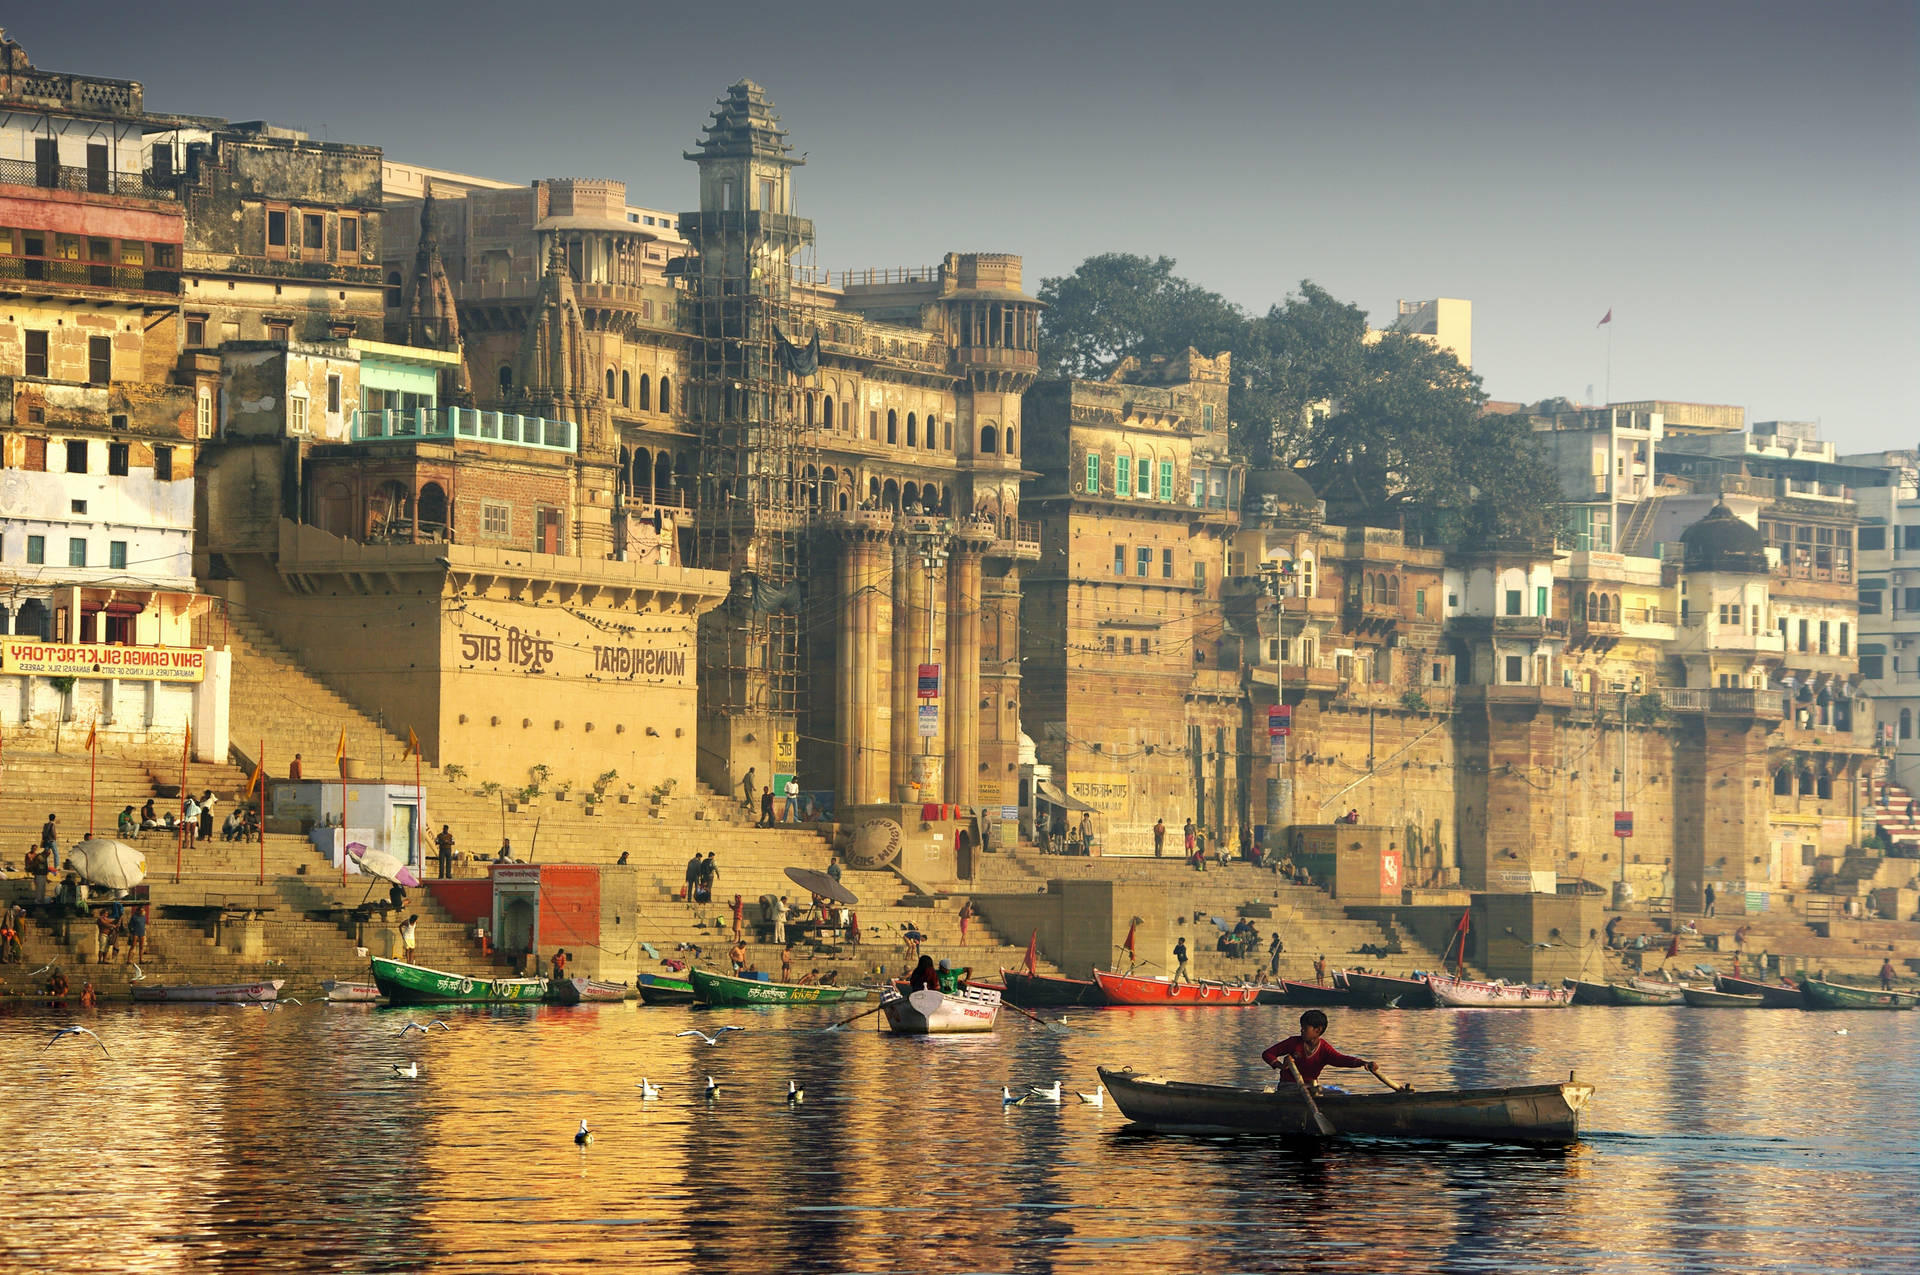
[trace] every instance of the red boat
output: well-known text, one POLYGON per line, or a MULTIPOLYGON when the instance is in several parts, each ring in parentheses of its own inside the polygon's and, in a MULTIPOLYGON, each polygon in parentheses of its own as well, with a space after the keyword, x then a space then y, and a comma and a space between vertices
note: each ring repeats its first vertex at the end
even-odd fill
POLYGON ((1255 1003, 1259 988, 1252 985, 1209 982, 1189 982, 1175 983, 1164 977, 1151 978, 1117 974, 1095 969, 1092 973, 1095 984, 1107 1004, 1115 1006, 1248 1006, 1255 1003))

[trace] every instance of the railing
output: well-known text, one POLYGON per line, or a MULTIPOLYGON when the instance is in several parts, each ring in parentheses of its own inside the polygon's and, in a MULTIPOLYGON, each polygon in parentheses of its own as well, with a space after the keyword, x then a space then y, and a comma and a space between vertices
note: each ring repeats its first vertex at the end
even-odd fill
POLYGON ((869 286, 898 283, 936 283, 940 281, 941 268, 937 266, 894 268, 872 268, 843 271, 840 276, 840 287, 869 286))
POLYGON ((157 269, 142 265, 118 265, 104 261, 90 261, 40 256, 0 255, 0 280, 39 282, 57 285, 177 294, 179 290, 179 271, 175 269, 157 269))
POLYGON ((1568 631, 1568 621, 1561 619, 1532 616, 1497 616, 1492 618, 1495 632, 1505 632, 1518 634, 1539 633, 1549 636, 1565 637, 1568 631))
POLYGON ((0 185, 62 190, 71 192, 113 195, 155 200, 177 200, 177 195, 173 190, 153 184, 144 174, 46 164, 31 160, 0 160, 0 185))
POLYGON ((542 417, 450 407, 409 411, 354 412, 351 433, 353 441, 403 440, 464 440, 572 453, 577 447, 577 429, 572 422, 550 420, 542 417))

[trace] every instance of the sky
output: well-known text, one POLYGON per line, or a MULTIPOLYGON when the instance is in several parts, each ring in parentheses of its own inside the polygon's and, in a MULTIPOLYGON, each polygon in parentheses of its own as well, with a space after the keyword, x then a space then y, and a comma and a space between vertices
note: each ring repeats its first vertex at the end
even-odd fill
POLYGON ((1464 297, 1474 304, 1473 362, 1494 399, 1667 400, 1743 404, 1752 419, 1816 420, 1843 452, 1915 446, 1920 352, 1920 5, 1913 1, 1556 3, 1167 3, 970 0, 969 4, 437 2, 152 5, 27 6, 7 28, 42 68, 142 80, 150 110, 276 121, 333 140, 380 145, 391 159, 511 180, 567 176, 624 178, 632 203, 679 211, 695 203, 694 167, 683 159, 725 87, 744 76, 766 87, 806 162, 797 179, 799 210, 817 223, 817 267, 934 265, 948 250, 1021 253, 1030 290, 1098 252, 1172 256, 1185 277, 1260 312, 1310 280, 1388 322, 1399 298, 1464 297))

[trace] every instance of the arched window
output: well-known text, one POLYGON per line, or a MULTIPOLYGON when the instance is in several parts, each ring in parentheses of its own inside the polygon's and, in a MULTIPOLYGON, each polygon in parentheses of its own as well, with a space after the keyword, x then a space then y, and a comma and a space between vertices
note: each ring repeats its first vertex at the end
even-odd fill
POLYGON ((651 410, 651 377, 647 374, 642 372, 639 383, 639 390, 638 407, 642 410, 651 410))
POLYGON ((671 413, 671 394, 669 378, 663 374, 659 381, 659 411, 663 413, 671 413))
POLYGON ((1790 767, 1783 766, 1776 771, 1774 776, 1773 791, 1775 795, 1792 795, 1792 771, 1790 767))
POLYGON ((815 396, 810 393, 805 396, 804 403, 804 425, 810 429, 815 425, 816 402, 815 396))
POLYGON ((948 421, 944 423, 943 429, 944 449, 950 452, 953 450, 952 427, 952 422, 948 421))
POLYGON ((1388 591, 1387 601, 1389 606, 1396 607, 1400 604, 1400 584, 1397 575, 1390 575, 1388 579, 1388 591))
POLYGON ((1814 779, 1811 770, 1805 768, 1799 772, 1798 781, 1798 793, 1803 796, 1812 795, 1814 791, 1814 779))
POLYGON ((402 277, 398 271, 392 271, 387 274, 385 293, 386 305, 390 308, 399 308, 403 303, 403 296, 402 277))
POLYGON ((1299 561, 1300 565, 1298 580, 1299 597, 1310 598, 1317 596, 1317 570, 1315 558, 1310 554, 1303 554, 1299 561))
MULTIPOLYGON (((1006 428, 1005 445, 1006 455, 1017 455, 1016 436, 1016 428, 1011 426, 1006 428)), ((1147 471, 1143 469, 1141 473, 1141 491, 1143 495, 1149 492, 1150 486, 1147 481, 1147 471)))
POLYGON ((990 425, 982 428, 981 433, 980 450, 982 454, 995 454, 997 450, 997 433, 996 428, 990 425))
POLYGON ((918 445, 918 439, 917 418, 915 413, 909 412, 906 419, 906 433, 905 442, 908 447, 914 447, 918 445))
POLYGON ((938 429, 939 423, 936 417, 931 414, 925 419, 924 447, 928 450, 935 450, 938 444, 938 429))
POLYGON ((609 368, 605 375, 606 397, 610 402, 615 398, 617 390, 617 379, 615 369, 609 368))
POLYGON ((511 392, 513 387, 513 373, 510 365, 503 364, 499 367, 497 377, 500 389, 503 394, 511 392))
POLYGON ((910 512, 917 512, 921 499, 921 493, 917 484, 910 481, 905 484, 902 490, 902 497, 903 507, 910 512))
POLYGON ((631 407, 631 393, 632 387, 630 371, 623 370, 620 375, 620 401, 623 407, 631 407))
POLYGON ((648 449, 640 448, 634 454, 632 463, 633 477, 632 487, 635 497, 649 502, 653 501, 653 455, 648 449))
POLYGON ((1816 797, 1829 800, 1832 796, 1832 778, 1830 774, 1823 772, 1816 777, 1815 792, 1816 797))
POLYGON ((893 409, 888 409, 886 417, 886 430, 885 441, 889 444, 894 444, 898 442, 897 431, 897 412, 893 409))
POLYGON ((825 429, 832 430, 835 426, 835 400, 829 396, 824 399, 822 404, 823 416, 823 425, 825 429))
POLYGON ((422 487, 418 498, 419 530, 422 535, 436 539, 450 540, 449 502, 445 489, 436 482, 429 482, 422 487))
POLYGON ((898 486, 894 480, 889 479, 883 485, 881 491, 881 503, 883 507, 897 511, 900 507, 900 495, 898 486))

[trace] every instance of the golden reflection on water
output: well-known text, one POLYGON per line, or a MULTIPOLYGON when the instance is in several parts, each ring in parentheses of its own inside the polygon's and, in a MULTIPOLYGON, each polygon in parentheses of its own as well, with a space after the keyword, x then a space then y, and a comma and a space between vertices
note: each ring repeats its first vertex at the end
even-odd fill
POLYGON ((829 1010, 699 1012, 614 1006, 440 1012, 455 1030, 397 1034, 425 1009, 120 1007, 84 1013, 114 1057, 65 1040, 43 1054, 44 1026, 81 1015, 28 1010, 0 1019, 0 1092, 6 1095, 9 1192, 0 1193, 0 1268, 28 1270, 564 1270, 597 1263, 657 1272, 979 1270, 1197 1272, 1220 1270, 1903 1271, 1914 1269, 1920 1157, 1912 1093, 1920 1016, 1636 1008, 1514 1011, 1335 1012, 1331 1040, 1423 1088, 1560 1080, 1570 1070, 1598 1086, 1584 1143, 1565 1151, 1350 1143, 1313 1151, 1270 1141, 1136 1136, 1115 1108, 1079 1104, 1100 1063, 1223 1082, 1271 1082, 1256 1055, 1295 1019, 1285 1008, 1076 1012, 1064 1037, 1011 1018, 984 1038, 896 1039, 861 1025, 821 1035, 829 1010), (1001 1109, 1000 1088, 1064 1081, 1065 1101, 1001 1109), (744 1023, 713 1047, 676 1031, 744 1023), (584 1153, 571 1140, 583 1117, 597 1137, 584 1153), (642 1075, 666 1089, 660 1102, 640 1100, 642 1075), (804 1104, 784 1102, 789 1078, 805 1085, 804 1104), (700 1096, 709 1073, 723 1086, 713 1103, 700 1096), (408 1060, 421 1064, 419 1080, 392 1074, 408 1060))

